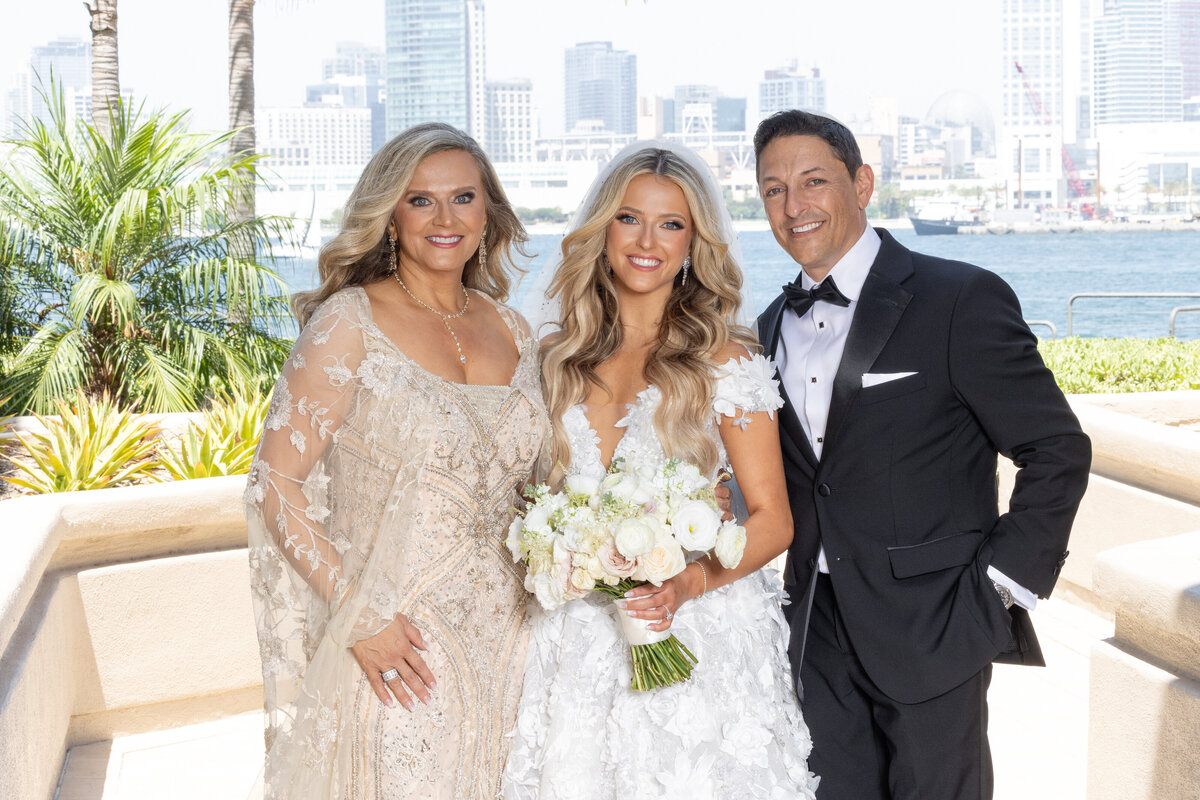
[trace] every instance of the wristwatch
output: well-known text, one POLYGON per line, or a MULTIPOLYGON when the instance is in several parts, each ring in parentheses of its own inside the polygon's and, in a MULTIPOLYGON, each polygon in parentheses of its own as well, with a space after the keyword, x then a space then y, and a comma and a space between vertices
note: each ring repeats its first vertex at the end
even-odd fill
POLYGON ((997 582, 993 581, 993 586, 1000 597, 1006 610, 1011 608, 1014 604, 1014 598, 1009 588, 997 582))

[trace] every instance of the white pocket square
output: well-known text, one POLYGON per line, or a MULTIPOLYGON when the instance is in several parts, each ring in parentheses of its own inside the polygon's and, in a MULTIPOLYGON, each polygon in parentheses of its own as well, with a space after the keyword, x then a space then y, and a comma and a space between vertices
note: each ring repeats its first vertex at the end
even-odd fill
POLYGON ((862 388, 867 388, 908 377, 918 374, 915 372, 901 372, 897 373, 864 373, 862 376, 862 388))

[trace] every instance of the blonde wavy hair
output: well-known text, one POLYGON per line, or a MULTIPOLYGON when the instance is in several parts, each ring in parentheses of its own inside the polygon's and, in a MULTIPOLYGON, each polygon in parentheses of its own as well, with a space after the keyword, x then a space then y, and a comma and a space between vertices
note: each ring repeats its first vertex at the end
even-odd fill
POLYGON ((388 274, 387 226, 422 160, 440 152, 459 150, 471 155, 481 172, 487 217, 485 264, 481 269, 477 250, 466 262, 462 283, 503 302, 508 296, 513 274, 524 272, 513 260, 514 251, 527 258, 524 244, 529 240, 502 188, 494 168, 477 142, 462 131, 443 123, 427 123, 410 127, 383 146, 367 164, 346 204, 339 234, 321 248, 317 264, 321 282, 315 290, 293 294, 292 310, 302 327, 321 303, 343 287, 368 284, 388 274))
POLYGON ((557 479, 570 463, 569 444, 560 420, 567 409, 583 400, 591 384, 607 389, 595 369, 619 350, 623 340, 615 285, 603 257, 609 223, 615 218, 631 179, 648 173, 671 181, 683 190, 693 221, 690 275, 685 285, 678 276, 660 322, 658 342, 649 352, 643 374, 648 383, 659 387, 663 397, 653 423, 667 455, 691 461, 707 473, 717 466, 718 451, 705 429, 712 415, 714 358, 733 341, 754 352, 760 348, 752 331, 733 322, 741 301, 742 272, 720 235, 718 200, 707 190, 704 178, 688 163, 669 150, 647 147, 631 154, 609 172, 580 224, 563 239, 562 261, 547 290, 561 310, 560 331, 549 338, 543 350, 542 380, 545 399, 554 425, 552 451, 557 479))

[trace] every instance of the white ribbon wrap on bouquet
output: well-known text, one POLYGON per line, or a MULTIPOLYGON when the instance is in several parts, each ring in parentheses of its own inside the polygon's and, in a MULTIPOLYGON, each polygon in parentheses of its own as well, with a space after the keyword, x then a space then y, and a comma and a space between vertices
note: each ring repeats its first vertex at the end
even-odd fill
POLYGON ((629 616, 626 610, 621 608, 617 599, 612 599, 617 612, 617 616, 626 639, 631 646, 638 645, 649 645, 667 640, 672 634, 671 630, 658 631, 650 630, 648 626, 654 621, 629 616))

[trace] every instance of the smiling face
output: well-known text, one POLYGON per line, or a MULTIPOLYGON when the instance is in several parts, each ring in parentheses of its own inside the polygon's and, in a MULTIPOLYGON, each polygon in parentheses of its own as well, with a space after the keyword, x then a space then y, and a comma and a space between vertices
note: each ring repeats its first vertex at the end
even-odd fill
POLYGON ((642 294, 669 294, 684 258, 689 253, 693 232, 693 221, 683 190, 671 180, 651 174, 640 174, 629 182, 619 208, 606 233, 606 251, 618 291, 642 294))
POLYGON ((430 155, 419 163, 407 190, 396 207, 387 231, 397 239, 398 266, 402 274, 424 271, 441 273, 454 272, 461 276, 465 263, 477 250, 486 222, 486 204, 481 173, 472 155, 460 150, 449 150, 430 155))
POLYGON ((820 136, 788 135, 774 139, 763 150, 758 160, 759 185, 768 218, 776 240, 813 280, 820 281, 859 239, 867 225, 865 211, 873 190, 873 172, 868 165, 862 165, 852 179, 844 163, 837 158, 832 148, 820 136))

